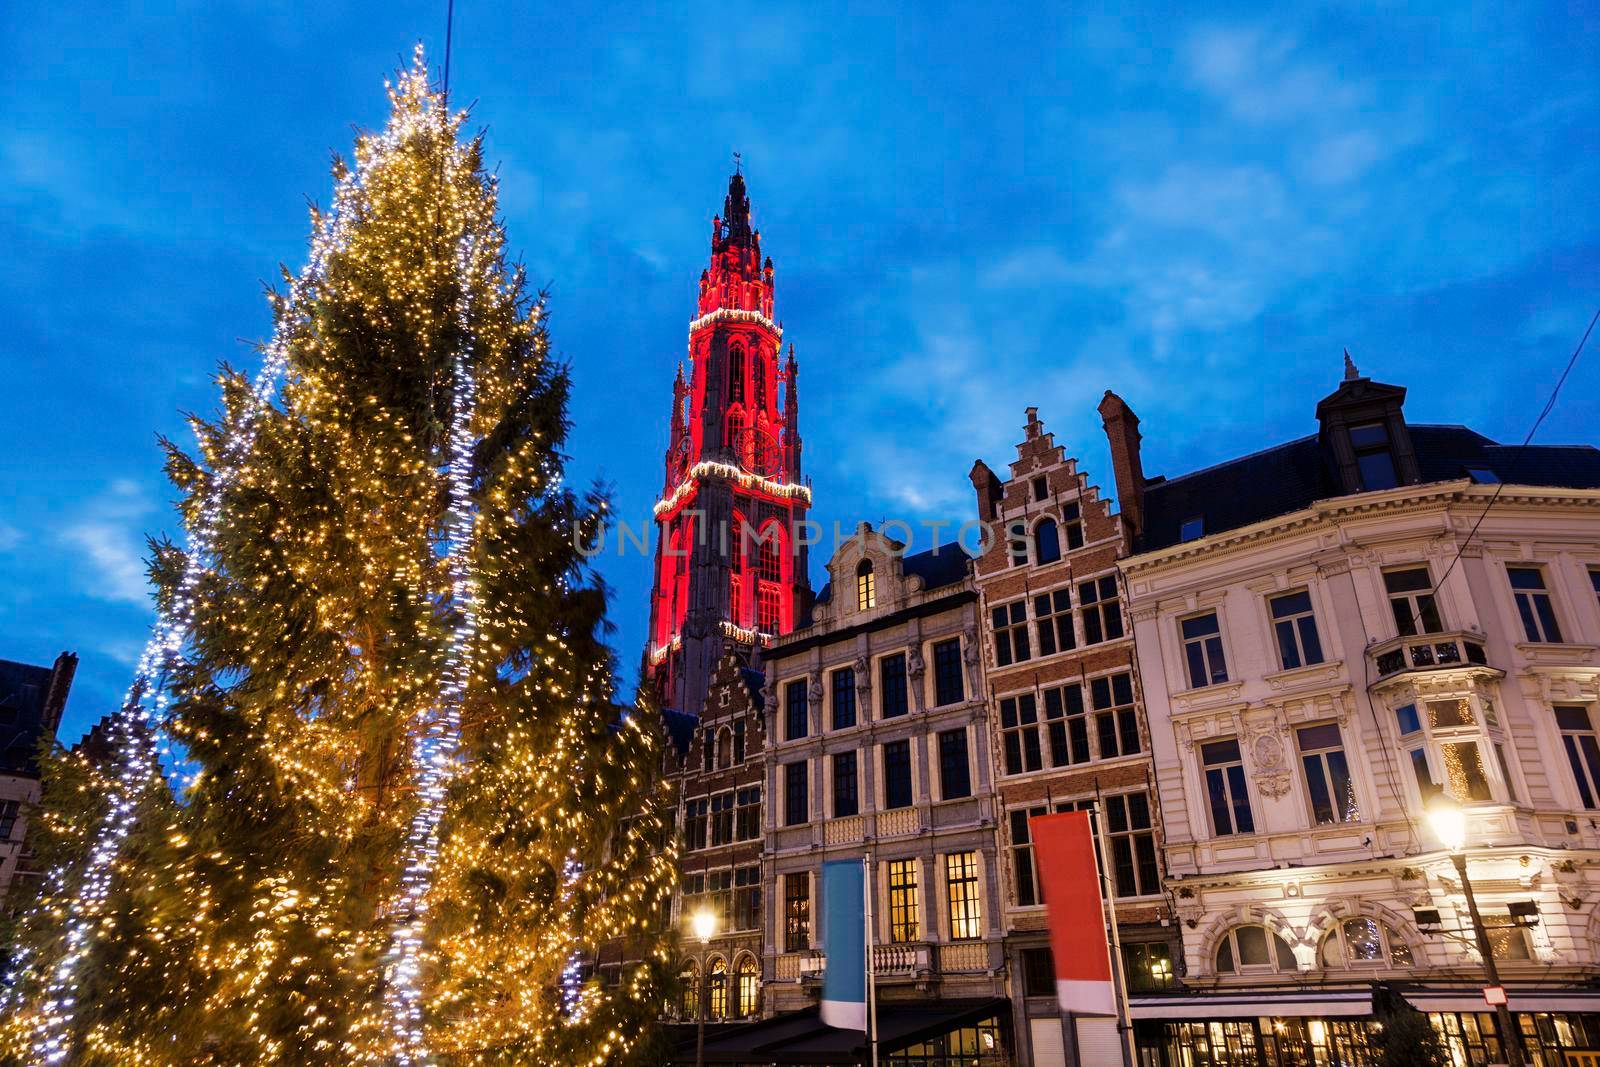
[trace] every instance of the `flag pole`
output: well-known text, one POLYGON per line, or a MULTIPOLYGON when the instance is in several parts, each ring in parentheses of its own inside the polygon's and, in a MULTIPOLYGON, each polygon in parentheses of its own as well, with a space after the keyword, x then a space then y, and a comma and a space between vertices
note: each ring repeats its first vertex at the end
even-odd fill
POLYGON ((873 955, 873 937, 874 931, 873 914, 874 861, 870 849, 865 856, 864 885, 865 947, 868 1039, 871 1067, 878 1067, 877 1031, 875 989, 875 971, 873 955))
POLYGON ((1117 920, 1114 888, 1107 875, 1102 839, 1102 809, 1098 798, 1093 806, 1092 835, 1094 841, 1097 871, 1103 897, 1109 913, 1110 927, 1109 946, 1113 973, 1116 977, 1119 1041, 1123 1057, 1124 1067, 1133 1067, 1136 1057, 1133 1046, 1133 1035, 1130 1009, 1117 920))

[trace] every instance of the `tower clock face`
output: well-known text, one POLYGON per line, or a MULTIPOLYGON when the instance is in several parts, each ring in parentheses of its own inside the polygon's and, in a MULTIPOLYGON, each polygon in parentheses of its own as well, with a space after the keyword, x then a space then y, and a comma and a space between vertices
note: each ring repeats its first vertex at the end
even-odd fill
POLYGON ((775 437, 768 431, 759 427, 751 427, 744 430, 739 439, 738 458, 741 466, 751 473, 764 477, 770 477, 778 473, 781 467, 781 450, 775 437))
POLYGON ((679 437, 672 449, 670 455, 670 470, 673 483, 681 482, 687 473, 690 464, 691 448, 690 437, 686 434, 679 437))

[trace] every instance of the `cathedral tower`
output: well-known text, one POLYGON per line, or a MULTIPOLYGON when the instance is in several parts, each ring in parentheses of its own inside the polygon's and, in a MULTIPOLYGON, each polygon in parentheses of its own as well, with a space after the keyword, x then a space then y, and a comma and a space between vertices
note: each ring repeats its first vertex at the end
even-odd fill
POLYGON ((680 362, 674 388, 663 492, 654 509, 658 530, 646 680, 656 686, 666 707, 698 715, 711 675, 728 647, 754 656, 772 636, 793 630, 810 594, 801 528, 812 495, 801 475, 801 442, 798 430, 797 366, 792 345, 784 352, 781 325, 773 319, 774 271, 771 259, 761 257, 760 232, 752 229, 744 178, 732 175, 722 215, 713 220, 710 267, 701 274, 697 312, 688 330, 688 371, 680 362))

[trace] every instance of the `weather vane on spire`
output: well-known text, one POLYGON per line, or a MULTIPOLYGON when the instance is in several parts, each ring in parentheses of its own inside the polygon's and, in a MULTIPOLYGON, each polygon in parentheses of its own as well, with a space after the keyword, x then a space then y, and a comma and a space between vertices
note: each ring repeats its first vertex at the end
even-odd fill
POLYGON ((736 174, 742 174, 742 160, 741 153, 737 151, 733 151, 733 157, 735 162, 736 174))

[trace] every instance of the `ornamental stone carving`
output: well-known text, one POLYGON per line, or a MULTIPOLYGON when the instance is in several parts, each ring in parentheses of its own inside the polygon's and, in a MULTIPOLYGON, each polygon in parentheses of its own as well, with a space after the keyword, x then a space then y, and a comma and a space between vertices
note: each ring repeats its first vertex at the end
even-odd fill
POLYGON ((1275 716, 1246 718, 1247 744, 1253 765, 1252 776, 1261 795, 1274 799, 1284 796, 1290 790, 1290 774, 1287 747, 1281 725, 1275 716))

